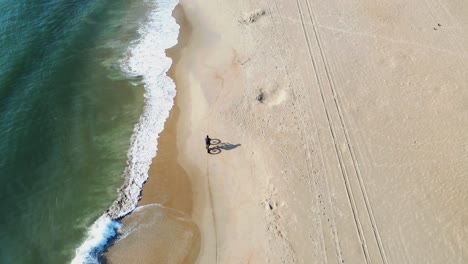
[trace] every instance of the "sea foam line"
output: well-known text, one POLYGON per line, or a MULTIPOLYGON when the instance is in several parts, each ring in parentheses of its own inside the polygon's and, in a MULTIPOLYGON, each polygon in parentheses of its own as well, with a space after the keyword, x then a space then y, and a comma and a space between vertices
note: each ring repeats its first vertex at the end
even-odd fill
POLYGON ((126 73, 136 76, 142 76, 145 87, 145 105, 142 114, 131 138, 131 145, 128 151, 128 159, 124 174, 125 180, 123 185, 119 190, 119 197, 107 211, 89 228, 86 239, 76 251, 76 255, 71 264, 84 264, 99 263, 98 257, 112 238, 116 236, 120 225, 118 220, 133 211, 137 205, 143 185, 148 177, 148 173, 152 159, 157 155, 157 140, 172 107, 174 103, 174 98, 176 93, 175 84, 172 79, 166 75, 172 64, 172 60, 166 56, 165 51, 176 45, 180 28, 172 14, 172 13, 179 0, 155 0, 156 7, 149 16, 148 22, 139 29, 140 39, 130 46, 121 62, 122 68, 126 73))

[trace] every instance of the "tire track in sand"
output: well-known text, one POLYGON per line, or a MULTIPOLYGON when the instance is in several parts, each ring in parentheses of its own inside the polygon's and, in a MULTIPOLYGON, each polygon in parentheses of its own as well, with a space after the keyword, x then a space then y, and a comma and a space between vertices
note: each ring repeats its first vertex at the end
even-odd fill
POLYGON ((215 239, 215 255, 216 263, 218 263, 218 246, 217 241, 218 239, 217 234, 217 230, 216 225, 217 227, 215 213, 214 204, 213 200, 212 195, 209 173, 209 158, 207 158, 206 173, 208 189, 210 203, 212 219, 213 223, 213 228, 215 239))
MULTIPOLYGON (((318 65, 314 58, 311 44, 309 35, 306 28, 304 20, 304 13, 299 0, 296 0, 297 7, 300 15, 301 23, 304 35, 307 43, 308 51, 313 68, 320 91, 321 99, 325 112, 327 121, 330 131, 335 151, 338 161, 342 177, 344 181, 348 198, 352 211, 353 217, 358 235, 361 242, 361 245, 366 262, 366 263, 370 263, 370 259, 366 241, 364 235, 362 225, 360 221, 358 213, 356 204, 347 173, 345 167, 342 155, 338 147, 338 143, 336 134, 335 129, 332 124, 333 122, 326 103, 323 85, 320 75, 318 71, 318 65)), ((319 43, 315 26, 315 24, 313 24, 314 31, 316 40, 319 43)), ((343 261, 342 256, 340 256, 342 263, 343 261)))
POLYGON ((327 58, 323 49, 322 44, 318 30, 317 30, 315 17, 309 1, 306 1, 307 8, 314 31, 315 38, 320 51, 320 53, 329 84, 330 89, 333 95, 333 99, 339 118, 345 139, 347 147, 350 153, 354 171, 359 184, 360 190, 364 200, 366 209, 372 228, 374 236, 376 240, 379 251, 379 253, 384 264, 387 264, 388 262, 383 245, 380 234, 378 230, 373 211, 372 207, 369 200, 368 196, 357 160, 354 149, 351 143, 349 132, 344 121, 343 113, 339 102, 339 98, 335 86, 335 82, 331 73, 327 58))
MULTIPOLYGON (((331 222, 330 224, 331 232, 335 246, 336 255, 340 263, 344 263, 341 250, 335 218, 334 209, 330 194, 330 189, 328 181, 326 177, 324 177, 325 183, 322 192, 325 192, 330 213, 331 222)), ((314 152, 310 150, 311 143, 304 130, 305 125, 303 117, 302 119, 302 126, 300 130, 301 134, 305 141, 307 166, 307 171, 310 176, 315 175, 315 185, 310 181, 308 182, 311 193, 315 193, 319 199, 316 199, 315 208, 320 209, 319 200, 321 195, 319 191, 318 182, 320 179, 318 176, 311 172, 313 165, 310 154, 310 153, 314 152)), ((327 254, 327 248, 325 240, 324 226, 319 212, 318 216, 319 224, 321 231, 320 241, 323 249, 322 256, 322 263, 328 263, 327 254)), ((283 31, 282 34, 287 41, 284 45, 288 48, 285 50, 291 50, 289 44, 290 38, 283 32, 287 32, 282 19, 281 10, 278 5, 276 0, 272 0, 279 17, 278 19, 283 31)), ((324 159, 324 157, 320 140, 317 143, 312 137, 313 144, 318 147, 320 153, 319 158, 325 174, 327 174, 324 159)), ((312 114, 309 108, 305 113, 309 119, 314 121, 315 132, 318 136, 317 124, 313 113, 312 114)), ((292 85, 291 77, 286 67, 285 69, 289 84, 292 85)), ((291 91, 294 101, 298 101, 299 98, 294 90, 291 91)), ((274 30, 277 35, 278 31, 273 23, 276 21, 271 14, 274 30)), ((284 57, 281 51, 285 49, 280 49, 282 62, 286 65, 284 57)), ((303 89, 306 87, 304 80, 301 77, 303 89)), ((312 103, 309 97, 305 97, 311 106, 312 103)), ((267 0, 270 12, 272 14, 270 5, 267 0)))

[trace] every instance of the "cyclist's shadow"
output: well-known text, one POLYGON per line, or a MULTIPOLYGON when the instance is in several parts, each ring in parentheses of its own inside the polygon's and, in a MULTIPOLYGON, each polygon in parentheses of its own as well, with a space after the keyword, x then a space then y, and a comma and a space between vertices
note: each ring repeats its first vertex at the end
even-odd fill
POLYGON ((211 139, 210 146, 209 151, 210 149, 210 154, 215 155, 219 154, 223 151, 221 150, 231 150, 241 146, 241 144, 233 144, 226 142, 221 142, 221 140, 219 139, 211 139))

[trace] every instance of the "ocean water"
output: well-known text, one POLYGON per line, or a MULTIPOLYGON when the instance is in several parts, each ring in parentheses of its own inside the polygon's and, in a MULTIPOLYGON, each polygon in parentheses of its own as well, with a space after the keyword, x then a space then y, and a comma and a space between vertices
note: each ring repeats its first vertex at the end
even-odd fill
POLYGON ((165 75, 172 61, 165 57, 164 50, 177 43, 178 26, 170 15, 177 1, 173 0, 130 1, 118 0, 46 0, 42 1, 0 0, 0 128, 0 263, 97 263, 97 257, 107 244, 108 239, 119 235, 119 220, 135 208, 150 163, 157 150, 157 138, 172 106, 175 89, 173 82, 165 75))

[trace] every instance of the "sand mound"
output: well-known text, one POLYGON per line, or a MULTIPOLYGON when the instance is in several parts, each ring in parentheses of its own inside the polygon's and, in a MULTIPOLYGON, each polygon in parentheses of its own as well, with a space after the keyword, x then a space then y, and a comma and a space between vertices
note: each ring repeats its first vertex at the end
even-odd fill
POLYGON ((258 9, 246 15, 244 15, 240 20, 239 18, 239 23, 244 24, 251 24, 257 22, 258 20, 259 19, 266 14, 266 11, 263 9, 258 9))

